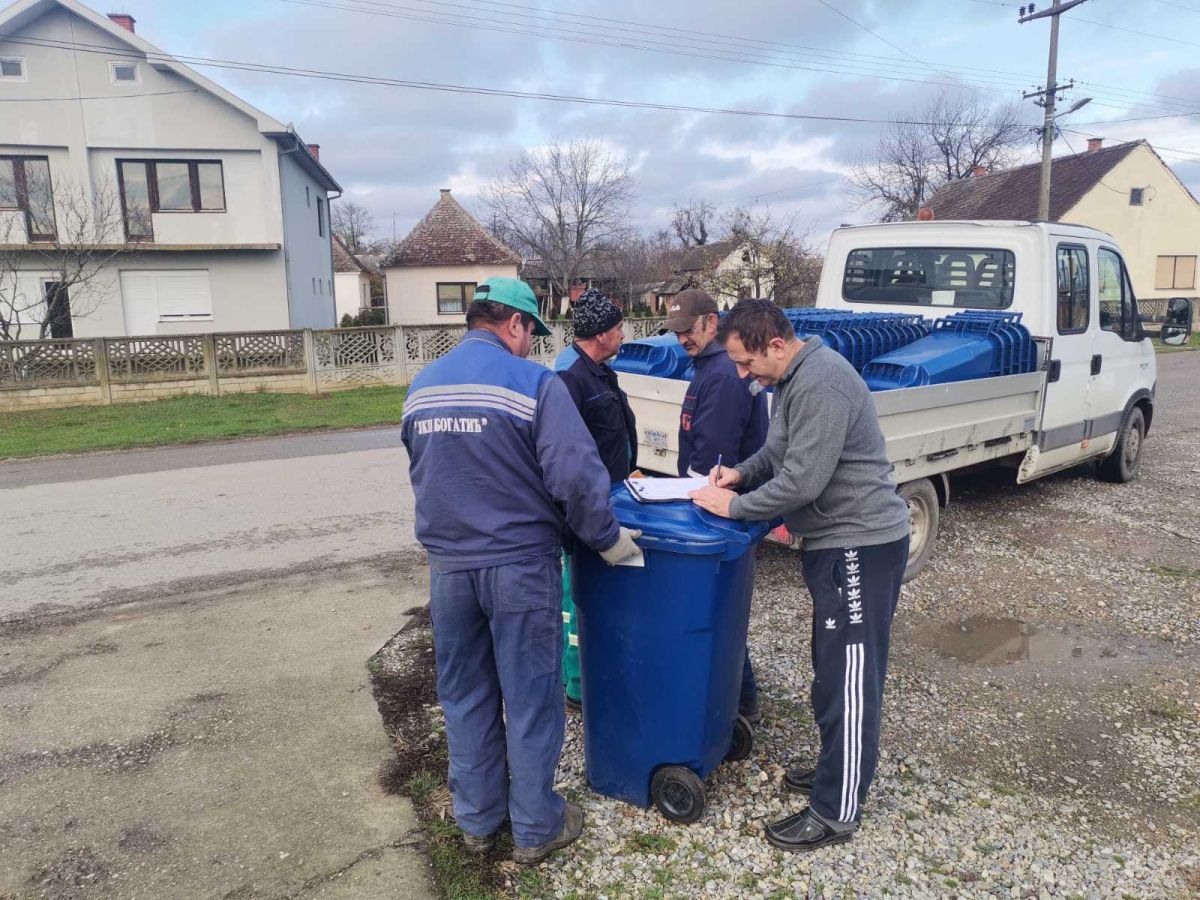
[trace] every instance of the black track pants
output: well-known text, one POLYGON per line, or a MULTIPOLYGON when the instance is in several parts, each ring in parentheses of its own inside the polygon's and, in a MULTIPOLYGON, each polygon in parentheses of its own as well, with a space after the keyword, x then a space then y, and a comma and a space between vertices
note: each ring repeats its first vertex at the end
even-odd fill
POLYGON ((877 765, 883 694, 888 657, 891 626, 907 561, 909 539, 905 538, 885 545, 803 552, 803 574, 814 604, 812 655, 815 675, 811 695, 814 717, 820 731, 821 747, 810 803, 814 810, 827 818, 842 821, 857 821, 877 765))

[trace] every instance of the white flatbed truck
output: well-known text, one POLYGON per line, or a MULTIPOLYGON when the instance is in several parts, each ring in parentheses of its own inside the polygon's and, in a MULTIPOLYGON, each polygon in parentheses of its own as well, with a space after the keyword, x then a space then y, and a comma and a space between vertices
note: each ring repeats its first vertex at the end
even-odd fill
MULTIPOLYGON (((1092 461, 1102 479, 1125 483, 1137 475, 1144 440, 1153 419, 1156 381, 1155 351, 1141 324, 1126 267, 1113 237, 1091 228, 1054 223, 994 222, 918 222, 839 228, 831 237, 815 302, 818 307, 860 312, 889 311, 936 317, 967 309, 1019 312, 1038 346, 1035 372, 872 393, 896 484, 909 505, 912 537, 906 580, 918 574, 934 552, 941 508, 950 503, 952 474, 990 463, 1012 467, 1017 484, 1092 461)), ((687 381, 619 373, 638 423, 640 469, 670 475, 677 475, 679 413, 687 381)))

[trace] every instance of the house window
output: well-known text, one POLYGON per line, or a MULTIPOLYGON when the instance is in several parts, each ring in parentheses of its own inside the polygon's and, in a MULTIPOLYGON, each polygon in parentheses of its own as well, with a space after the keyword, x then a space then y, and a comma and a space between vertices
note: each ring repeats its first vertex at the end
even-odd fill
POLYGON ((1195 277, 1197 260, 1197 256, 1159 256, 1157 260, 1155 290, 1173 290, 1177 289, 1192 290, 1195 286, 1195 277))
POLYGON ((1129 342, 1139 340, 1141 332, 1136 301, 1124 263, 1115 251, 1103 248, 1098 251, 1098 287, 1100 314, 1100 326, 1103 330, 1116 333, 1129 342))
POLYGON ((321 198, 317 198, 317 216, 318 232, 319 236, 324 237, 325 235, 325 222, 324 213, 325 201, 321 198))
POLYGON ((464 282, 444 283, 440 282, 436 284, 438 310, 438 314, 463 314, 474 298, 476 282, 464 282))
POLYGON ((120 273, 121 287, 126 316, 126 325, 132 334, 152 333, 153 325, 157 322, 211 321, 213 317, 211 286, 208 270, 182 270, 125 270, 120 273))
POLYGON ((1144 199, 1144 188, 1131 188, 1129 202, 1131 206, 1139 206, 1143 205, 1144 199))
POLYGON ((0 57, 0 80, 26 81, 24 58, 14 57, 0 57))
POLYGON ((0 209, 18 210, 24 213, 28 241, 55 241, 56 229, 52 182, 48 159, 44 157, 0 157, 0 209))
POLYGON ((54 339, 70 339, 74 337, 68 290, 62 282, 55 280, 45 280, 43 284, 43 296, 46 312, 46 320, 49 325, 50 337, 54 339))
POLYGON ((1089 323, 1090 299, 1090 277, 1087 251, 1085 247, 1060 245, 1057 252, 1057 325, 1059 334, 1080 333, 1086 331, 1089 323))
POLYGON ((126 233, 129 240, 154 240, 150 214, 162 212, 222 212, 226 210, 223 177, 223 163, 217 161, 161 160, 117 160, 119 181, 126 222, 126 233))
POLYGON ((110 71, 111 79, 113 84, 137 84, 139 81, 139 70, 136 63, 118 62, 110 62, 110 71))

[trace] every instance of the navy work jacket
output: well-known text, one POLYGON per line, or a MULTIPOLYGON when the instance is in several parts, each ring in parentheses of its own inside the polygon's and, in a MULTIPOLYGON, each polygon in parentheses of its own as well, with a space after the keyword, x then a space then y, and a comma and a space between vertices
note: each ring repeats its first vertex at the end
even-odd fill
POLYGON ((738 375, 736 367, 720 343, 713 341, 694 361, 695 373, 685 394, 680 417, 678 473, 682 477, 690 471, 707 476, 720 457, 722 466, 732 466, 746 459, 763 446, 769 424, 765 393, 751 394, 752 379, 743 379, 738 375))
POLYGON ((637 436, 635 419, 626 395, 619 386, 617 374, 606 364, 594 361, 574 342, 557 356, 554 367, 565 385, 595 443, 601 459, 612 483, 623 481, 636 468, 637 436))

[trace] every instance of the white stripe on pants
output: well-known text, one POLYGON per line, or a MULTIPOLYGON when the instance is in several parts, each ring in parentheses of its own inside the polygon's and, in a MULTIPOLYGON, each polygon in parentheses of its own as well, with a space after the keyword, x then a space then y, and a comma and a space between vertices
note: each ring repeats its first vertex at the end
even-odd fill
POLYGON ((846 645, 843 709, 843 777, 839 820, 844 822, 853 820, 857 816, 862 753, 863 696, 864 646, 861 642, 846 645))

